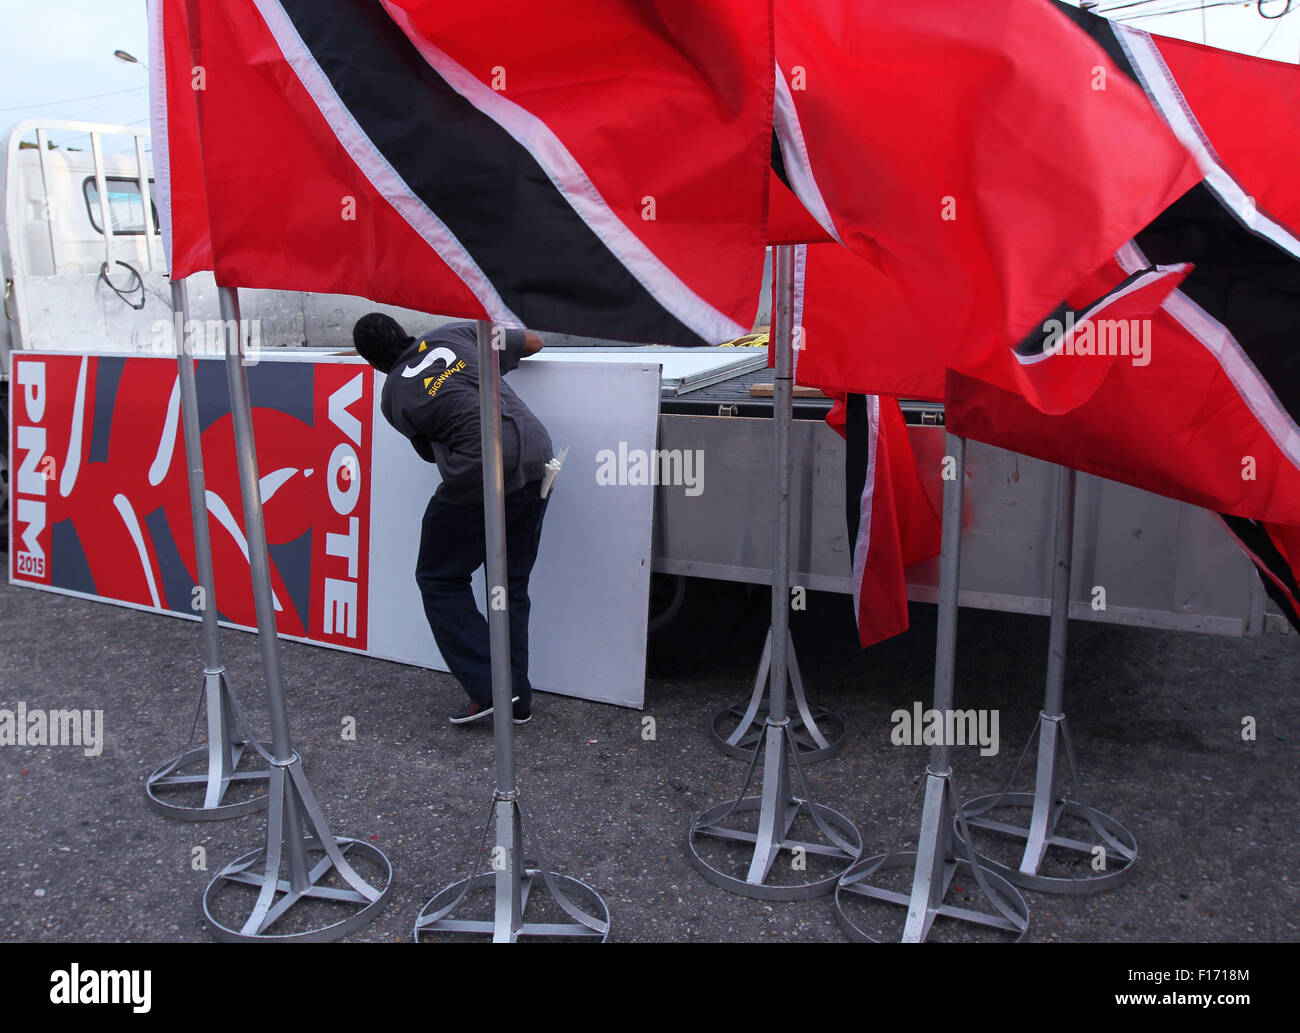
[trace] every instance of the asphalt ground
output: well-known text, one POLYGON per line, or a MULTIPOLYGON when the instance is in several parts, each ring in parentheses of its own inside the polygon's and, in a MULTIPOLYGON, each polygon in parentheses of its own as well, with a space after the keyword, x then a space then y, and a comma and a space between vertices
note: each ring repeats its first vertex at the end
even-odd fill
MULTIPOLYGON (((1294 634, 1237 639, 1072 622, 1065 704, 1090 800, 1127 824, 1139 841, 1140 857, 1129 883, 1093 897, 1030 894, 1029 941, 1300 941, 1297 748, 1300 744, 1300 642, 1294 634), (1255 739, 1242 739, 1245 717, 1254 718, 1255 739)), ((216 869, 262 844, 264 814, 202 824, 167 820, 147 807, 142 778, 189 741, 201 677, 196 623, 0 584, 0 707, 103 709, 105 732, 103 754, 88 758, 76 747, 0 746, 0 939, 12 941, 206 941, 200 894, 216 869)), ((768 903, 716 889, 694 870, 683 847, 694 816, 738 793, 746 764, 720 754, 706 732, 713 713, 749 694, 767 620, 760 603, 744 627, 687 678, 648 681, 644 712, 539 694, 534 721, 518 729, 518 780, 528 815, 558 869, 590 884, 609 904, 614 941, 844 941, 830 898, 768 903)), ((461 877, 479 847, 493 787, 491 729, 450 727, 445 718, 462 697, 450 676, 287 641, 280 645, 293 734, 308 777, 336 833, 374 842, 394 863, 394 887, 385 911, 350 940, 409 941, 415 916, 434 891, 461 877), (355 718, 355 740, 342 736, 345 717, 355 718)), ((850 732, 840 755, 807 769, 810 793, 860 826, 869 854, 914 840, 918 813, 903 821, 926 764, 926 747, 892 744, 890 713, 931 697, 935 610, 915 605, 910 632, 862 654, 856 647, 848 598, 814 595, 792 623, 806 683, 813 701, 843 714, 850 732)), ((1047 619, 962 610, 956 705, 999 711, 1000 751, 985 758, 973 747, 955 749, 955 783, 966 798, 997 789, 1010 772, 1037 717, 1047 642, 1047 619)), ((222 630, 223 661, 256 728, 267 731, 256 636, 222 630)), ((957 894, 979 902, 972 886, 957 894)))

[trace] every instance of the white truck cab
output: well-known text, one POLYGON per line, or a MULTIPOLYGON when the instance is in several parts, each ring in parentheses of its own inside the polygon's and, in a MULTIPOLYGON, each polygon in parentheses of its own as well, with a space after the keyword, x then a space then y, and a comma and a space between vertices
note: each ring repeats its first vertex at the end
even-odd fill
POLYGON ((60 349, 59 341, 43 334, 40 306, 51 301, 49 278, 95 277, 106 291, 134 298, 125 304, 138 304, 143 285, 142 273, 166 269, 153 186, 148 130, 83 122, 26 120, 12 127, 4 138, 4 162, 0 169, 0 194, 3 198, 3 232, 0 236, 0 269, 3 273, 5 316, 0 334, 0 373, 8 374, 8 350, 21 347, 60 349), (56 133, 65 145, 54 145, 49 134, 56 133))

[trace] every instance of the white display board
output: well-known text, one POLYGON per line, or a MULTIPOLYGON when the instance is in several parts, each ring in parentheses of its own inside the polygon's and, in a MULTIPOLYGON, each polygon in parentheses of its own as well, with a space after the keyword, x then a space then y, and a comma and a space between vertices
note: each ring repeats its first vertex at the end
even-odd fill
MULTIPOLYGON (((605 449, 655 449, 659 406, 660 364, 643 358, 639 361, 602 362, 567 360, 561 363, 527 359, 505 379, 547 428, 556 450, 570 449, 552 494, 531 581, 530 676, 534 689, 633 707, 643 705, 654 486, 602 484, 597 481, 598 453, 605 449)), ((383 377, 377 376, 374 394, 368 654, 447 671, 426 619, 414 575, 423 513, 438 481, 437 468, 419 459, 408 442, 388 425, 379 410, 383 377)), ((474 579, 480 611, 485 612, 482 571, 474 579)))
POLYGON ((621 364, 651 361, 659 364, 661 371, 661 386, 666 386, 700 378, 725 371, 734 374, 766 366, 767 354, 766 349, 733 348, 667 350, 572 348, 558 348, 541 352, 531 361, 549 363, 594 362, 604 364, 621 364))

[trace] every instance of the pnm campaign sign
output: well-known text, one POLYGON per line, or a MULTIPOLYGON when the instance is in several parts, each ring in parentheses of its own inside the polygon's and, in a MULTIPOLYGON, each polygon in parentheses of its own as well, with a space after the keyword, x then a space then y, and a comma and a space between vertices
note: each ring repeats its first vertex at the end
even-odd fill
MULTIPOLYGON (((205 605, 198 587, 176 363, 165 359, 21 354, 13 356, 12 438, 14 466, 11 580, 192 616, 205 605)), ((370 464, 373 377, 357 366, 274 362, 248 368, 277 622, 281 634, 365 650, 371 493, 366 483, 370 464)), ((224 366, 220 361, 197 363, 199 414, 217 610, 222 620, 246 627, 256 624, 224 366)))
MULTIPOLYGON (((438 476, 378 414, 375 371, 360 361, 300 353, 266 357, 247 368, 278 633, 283 636, 445 670, 423 613, 413 576, 421 516, 438 476)), ((176 361, 165 357, 90 356, 29 352, 11 356, 11 582, 194 618, 205 604, 197 577, 176 361)), ((652 491, 647 485, 599 489, 584 459, 620 440, 653 447, 660 373, 656 364, 597 369, 585 363, 564 363, 564 370, 520 369, 511 378, 560 446, 572 448, 549 510, 534 578, 530 674, 539 689, 636 706, 642 702, 652 491), (575 408, 573 399, 594 393, 599 378, 600 405, 575 408)), ((217 613, 228 624, 251 629, 256 624, 225 366, 220 358, 202 358, 195 366, 217 613)))

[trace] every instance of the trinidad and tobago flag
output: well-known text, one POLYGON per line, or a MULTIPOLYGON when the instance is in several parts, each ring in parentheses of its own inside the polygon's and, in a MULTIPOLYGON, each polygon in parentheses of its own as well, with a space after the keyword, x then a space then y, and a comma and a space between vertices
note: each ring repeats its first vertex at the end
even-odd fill
MULTIPOLYGON (((1115 470, 1109 474, 1253 521, 1256 556, 1295 556, 1268 527, 1298 526, 1295 357, 1276 342, 1278 329, 1293 331, 1296 204, 1288 200, 1287 155, 1259 144, 1295 140, 1294 89, 1263 62, 1248 66, 1196 48, 1171 47, 1040 0, 922 0, 864 5, 857 1, 633 0, 563 5, 501 0, 487 7, 425 0, 153 0, 151 16, 155 166, 173 276, 211 268, 222 285, 349 293, 427 311, 604 337, 695 344, 732 339, 750 328, 766 240, 823 239, 842 245, 900 300, 866 334, 842 326, 807 336, 803 367, 834 356, 831 389, 899 393, 860 374, 873 348, 892 347, 891 319, 939 359, 922 370, 947 369, 1042 412, 1132 414, 1138 392, 1162 412, 1139 444, 1099 452, 1052 425, 1038 443, 1115 470), (1044 319, 1064 302, 1086 316, 1155 311, 1151 361, 1137 377, 1125 357, 1074 377, 1046 347, 1044 319), (1228 455, 1253 475, 1228 491, 1228 455)), ((1274 588, 1294 601, 1296 583, 1268 559, 1274 588)), ((997 409, 993 430, 1010 438, 1015 421, 997 409)))
MULTIPOLYGON (((1255 563, 1267 590, 1295 626, 1300 627, 1300 391, 1300 191, 1292 168, 1300 151, 1300 68, 1159 37, 1064 8, 1101 45, 1194 155, 1203 179, 1121 248, 1093 279, 1114 281, 1160 265, 1191 263, 1191 270, 1140 329, 1150 337, 1144 355, 1114 358, 1089 400, 1071 411, 1051 419, 1014 393, 956 373, 948 380, 948 424, 959 433, 1217 510, 1255 563)), ((1050 362, 1085 367, 1096 358, 1056 355, 1050 362)))
POLYGON ((486 5, 425 0, 155 0, 151 10, 154 147, 164 224, 175 278, 210 268, 223 285, 349 293, 425 311, 609 338, 686 344, 719 343, 749 331, 756 311, 762 270, 774 68, 769 6, 746 0, 574 3, 498 0, 486 5))
MULTIPOLYGON (((836 400, 825 421, 845 440, 845 491, 846 525, 852 568, 852 597, 860 645, 865 648, 908 630, 909 622, 905 568, 939 554, 941 547, 941 523, 923 484, 897 398, 855 392, 850 388, 826 392, 836 400)), ((842 257, 859 266, 867 266, 839 244, 822 243, 794 246, 794 322, 798 330, 793 353, 795 380, 805 383, 800 364, 806 361, 804 339, 808 324, 807 286, 825 284, 821 259, 842 257)), ((797 215, 790 215, 789 225, 794 226, 797 215)), ((822 312, 830 313, 823 300, 822 312)))
MULTIPOLYGON (((857 0, 805 0, 777 5, 773 168, 821 232, 873 268, 859 272, 871 298, 892 289, 899 299, 850 323, 842 311, 840 330, 808 337, 808 374, 834 387, 832 376, 850 376, 857 390, 897 393, 888 381, 869 387, 869 369, 879 347, 900 350, 919 333, 944 365, 1018 392, 1028 380, 1012 349, 1113 253, 1202 177, 1192 156, 1110 54, 1046 0, 974 3, 933 0, 864 4, 857 0)), ((771 238, 789 241, 797 228, 775 217, 786 209, 773 204, 771 238)), ((1178 269, 1142 286, 1149 292, 1172 288, 1178 269)), ((835 255, 843 276, 853 279, 851 260, 835 255)), ((889 367, 915 376, 897 352, 889 367)))
MULTIPOLYGON (((773 243, 796 243, 796 379, 841 399, 829 421, 846 439, 846 499, 859 635, 864 647, 907 628, 904 566, 939 552, 939 522, 920 482, 897 401, 883 395, 942 400, 948 365, 990 378, 1010 390, 1028 386, 1054 405, 1068 404, 1088 389, 1041 366, 1020 361, 1013 348, 1090 272, 1199 177, 1191 157, 1105 51, 1045 2, 980 3, 922 0, 865 6, 852 0, 808 0, 775 7, 777 69, 768 234, 773 243)), ((1179 268, 1145 274, 1096 304, 1097 313, 1114 304, 1153 307, 1186 270, 1179 268)))
POLYGON ((824 388, 947 401, 949 426, 959 433, 1217 510, 1258 567, 1269 593, 1296 624, 1300 559, 1300 348, 1300 270, 1295 232, 1300 225, 1300 191, 1290 169, 1300 148, 1300 74, 1295 67, 1146 35, 1060 4, 967 5, 969 19, 948 18, 936 44, 955 70, 926 83, 915 61, 926 30, 941 23, 928 3, 897 5, 871 22, 895 43, 862 39, 856 54, 880 46, 884 64, 849 60, 855 25, 843 5, 823 0, 777 20, 778 87, 774 168, 805 208, 773 226, 792 240, 813 221, 828 241, 805 248, 798 382, 824 388), (879 155, 824 146, 834 120, 851 121, 827 83, 842 72, 857 82, 865 134, 879 133, 879 155), (849 196, 847 160, 879 188, 849 196), (941 192, 954 208, 948 229, 925 209, 941 192), (1117 350, 1096 348, 1101 333, 1137 329, 1117 350), (1001 41, 1014 59, 985 63, 986 82, 974 57, 996 53, 1001 41), (1144 194, 1136 183, 1162 169, 1174 173, 1144 194), (1041 31, 1032 46, 1015 49, 1035 19, 1041 31), (1094 233, 1076 228, 1080 211, 1095 212, 1094 233))
POLYGON ((973 4, 952 0, 863 5, 857 0, 611 0, 602 4, 498 0, 487 7, 430 0, 229 0, 153 0, 154 139, 161 200, 175 276, 209 268, 226 285, 344 292, 442 313, 621 339, 714 343, 748 331, 756 307, 764 242, 781 237, 779 223, 765 234, 774 128, 776 167, 822 232, 896 277, 910 306, 984 351, 966 372, 1009 361, 994 342, 1021 338, 1086 275, 1197 178, 1191 159, 1122 74, 1099 94, 1090 84, 1112 61, 1044 0, 973 4))
POLYGON ((904 568, 939 554, 941 547, 941 523, 921 480, 898 400, 889 397, 852 394, 841 396, 826 421, 846 438, 846 515, 853 566, 855 616, 862 648, 904 632, 909 626, 904 568))

